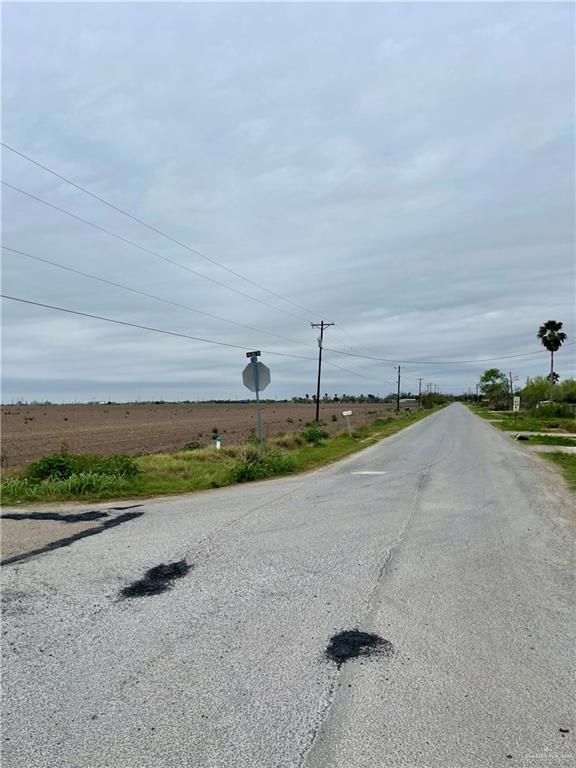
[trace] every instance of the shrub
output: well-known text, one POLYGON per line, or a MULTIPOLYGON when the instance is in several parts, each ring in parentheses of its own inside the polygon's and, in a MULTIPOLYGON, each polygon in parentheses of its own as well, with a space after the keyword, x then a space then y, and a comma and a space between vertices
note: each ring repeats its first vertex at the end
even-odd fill
POLYGON ((253 448, 247 448, 241 457, 237 460, 232 469, 232 477, 234 481, 239 483, 248 482, 278 475, 287 474, 294 470, 295 464, 292 458, 275 451, 270 450, 265 452, 261 452, 253 448))
POLYGON ((294 419, 290 417, 287 418, 287 423, 293 423, 294 421, 294 419))
POLYGON ((286 449, 290 449, 300 447, 304 444, 304 440, 300 435, 295 433, 290 433, 292 434, 278 436, 274 438, 270 441, 275 446, 286 449))
POLYGON ((537 418, 572 418, 574 415, 571 408, 567 405, 563 403, 550 403, 530 410, 530 415, 537 418))
POLYGON ((377 427, 381 427, 385 426, 394 421, 395 420, 391 417, 377 417, 373 422, 373 426, 379 428, 377 427))
POLYGON ((337 422, 338 420, 338 416, 336 414, 332 414, 331 418, 332 422, 337 422))
POLYGON ((259 446, 259 439, 257 435, 256 434, 256 428, 252 426, 249 430, 248 435, 246 439, 247 443, 257 446, 259 446))
POLYGON ((554 392, 554 396, 557 400, 569 403, 576 403, 576 380, 572 379, 566 379, 559 384, 555 386, 554 392))
POLYGON ((51 477, 40 481, 35 481, 25 477, 14 477, 7 480, 1 486, 3 500, 11 500, 32 501, 38 499, 44 500, 49 499, 57 500, 72 497, 99 494, 113 494, 123 489, 126 485, 126 479, 117 475, 101 474, 87 472, 76 474, 66 478, 51 477))
POLYGON ((184 445, 182 450, 187 451, 192 451, 197 450, 202 448, 202 446, 200 442, 196 441, 190 441, 184 445))
POLYGON ((302 438, 308 443, 314 445, 320 445, 323 440, 328 438, 328 433, 317 426, 313 424, 309 424, 301 433, 302 438))
POLYGON ((109 475, 123 477, 132 477, 139 473, 138 467, 132 458, 122 454, 103 456, 96 454, 69 454, 66 449, 59 452, 43 457, 37 461, 30 464, 26 469, 24 475, 28 479, 36 482, 48 479, 66 479, 78 474, 109 475))

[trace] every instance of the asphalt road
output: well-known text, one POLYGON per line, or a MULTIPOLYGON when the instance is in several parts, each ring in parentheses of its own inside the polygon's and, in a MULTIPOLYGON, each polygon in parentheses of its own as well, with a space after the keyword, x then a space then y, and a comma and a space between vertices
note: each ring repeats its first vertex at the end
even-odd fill
POLYGON ((572 502, 555 471, 457 403, 352 458, 312 474, 144 504, 143 516, 59 550, 3 568, 4 624, 2 764, 5 768, 314 768, 560 766, 574 765, 574 526, 572 502), (351 660, 339 667, 324 654, 333 634, 351 627, 376 634, 393 644, 394 652, 351 660), (121 600, 120 590, 157 564, 185 558, 194 568, 168 591, 154 596, 121 600))

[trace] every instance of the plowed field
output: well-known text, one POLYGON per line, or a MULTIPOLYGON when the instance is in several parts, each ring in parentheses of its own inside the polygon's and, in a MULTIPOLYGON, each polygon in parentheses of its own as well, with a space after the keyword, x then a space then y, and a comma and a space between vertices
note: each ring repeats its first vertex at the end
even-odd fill
MULTIPOLYGON (((64 440, 71 452, 118 453, 132 454, 177 451, 188 442, 197 441, 206 446, 212 444, 213 429, 218 429, 223 445, 243 443, 257 423, 254 403, 207 404, 153 404, 136 404, 90 405, 61 405, 3 406, 2 411, 2 434, 3 466, 8 467, 19 467, 59 448, 64 440)), ((306 422, 314 418, 314 404, 275 403, 262 405, 263 419, 266 436, 271 437, 281 432, 287 433, 299 431, 306 422)), ((353 427, 368 423, 378 416, 392 411, 394 406, 387 404, 353 404, 332 403, 321 406, 321 419, 326 422, 328 431, 335 432, 345 429, 345 420, 342 416, 342 410, 353 410, 351 421, 353 427), (337 421, 332 421, 332 415, 337 416, 337 421)))

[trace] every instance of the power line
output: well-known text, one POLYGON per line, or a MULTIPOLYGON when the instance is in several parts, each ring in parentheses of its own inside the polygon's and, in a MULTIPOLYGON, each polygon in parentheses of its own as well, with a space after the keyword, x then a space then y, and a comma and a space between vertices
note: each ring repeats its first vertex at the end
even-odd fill
POLYGON ((0 245, 1 248, 8 251, 58 268, 109 285, 170 305, 180 308, 249 330, 268 335, 282 340, 301 345, 303 345, 303 343, 284 336, 230 320, 211 313, 196 309, 155 295, 111 280, 87 273, 72 267, 61 264, 57 262, 9 247, 4 245, 0 245))
POLYGON ((374 377, 367 376, 343 367, 329 361, 324 358, 323 362, 327 365, 338 369, 346 372, 352 375, 371 381, 378 383, 390 383, 379 379, 375 379, 374 377))
MULTIPOLYGON (((350 352, 328 348, 324 348, 328 351, 338 354, 353 357, 379 361, 381 362, 392 363, 432 365, 445 365, 472 364, 502 360, 514 358, 533 356, 543 354, 539 351, 511 355, 473 360, 457 360, 443 361, 421 360, 400 360, 355 354, 350 352)), ((571 342, 563 346, 570 346, 576 343, 576 342, 571 342)))
MULTIPOLYGON (((337 332, 344 334, 352 340, 356 342, 357 346, 360 350, 364 349, 365 350, 372 351, 371 348, 365 345, 353 335, 350 333, 337 322, 334 327, 337 332)), ((349 349, 355 349, 351 344, 349 349)))
MULTIPOLYGON (((120 325, 149 331, 162 334, 228 347, 245 351, 248 345, 243 346, 235 344, 204 338, 167 330, 102 316, 71 309, 2 294, 0 294, 0 298, 3 298, 22 303, 61 312, 104 321, 120 325)), ((309 361, 314 361, 315 358, 292 354, 268 350, 262 350, 264 353, 276 356, 309 361)), ((352 375, 367 378, 361 374, 354 372, 330 362, 326 361, 327 365, 346 372, 352 375)))
MULTIPOLYGON (((240 349, 245 351, 249 345, 241 345, 204 338, 191 335, 157 328, 93 314, 24 299, 3 294, 0 294, 0 297, 22 303, 80 316, 91 318, 129 327, 137 328, 157 333, 208 343, 231 348, 240 349)), ((298 359, 314 361, 315 358, 286 353, 277 352, 269 350, 262 350, 267 354, 284 357, 298 359)))
MULTIPOLYGON (((6 143, 0 141, 1 146, 75 188, 150 230, 213 264, 218 266, 239 278, 275 297, 309 314, 314 314, 311 310, 275 292, 235 271, 213 258, 193 248, 154 226, 149 224, 140 218, 123 209, 52 169, 36 160, 25 153, 6 143)), ((359 341, 339 324, 336 329, 361 345, 359 341)), ((274 305, 265 304, 269 307, 274 305)), ((371 348, 363 347, 368 350, 371 348)), ((22 190, 18 190, 25 194, 22 190)), ((58 209, 65 213, 62 209, 58 209)))
POLYGON ((171 264, 187 271, 199 277, 236 293, 248 299, 259 303, 297 319, 303 321, 308 322, 308 320, 293 313, 250 295, 199 272, 177 261, 173 260, 158 253, 107 229, 43 199, 1 179, 0 183, 4 186, 20 193, 46 206, 51 208, 112 237, 126 244, 130 245, 163 261, 171 264))
POLYGON ((58 173, 52 169, 4 142, 0 142, 3 147, 72 186, 77 189, 150 230, 205 260, 223 269, 238 278, 291 305, 313 315, 308 309, 293 301, 269 289, 255 281, 237 272, 213 258, 193 248, 156 227, 149 224, 140 218, 119 207, 68 178, 58 173))

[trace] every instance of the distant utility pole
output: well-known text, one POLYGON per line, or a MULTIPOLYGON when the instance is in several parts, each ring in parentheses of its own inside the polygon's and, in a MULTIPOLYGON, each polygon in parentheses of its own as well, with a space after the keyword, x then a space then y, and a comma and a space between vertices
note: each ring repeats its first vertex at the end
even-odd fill
POLYGON ((397 371, 398 369, 397 386, 397 400, 396 411, 399 412, 400 408, 400 403, 401 381, 401 366, 399 365, 397 371))
POLYGON ((316 411, 315 420, 319 421, 320 396, 321 386, 321 370, 322 360, 323 338, 324 330, 329 327, 334 325, 334 323, 321 321, 320 323, 311 323, 312 328, 320 328, 320 336, 318 340, 319 351, 318 370, 317 384, 316 401, 316 411))
POLYGON ((418 401, 419 409, 421 406, 421 401, 422 383, 422 378, 419 378, 419 388, 418 401))
POLYGON ((512 373, 510 370, 509 374, 510 390, 510 395, 511 409, 513 409, 514 398, 513 387, 513 380, 512 373))

